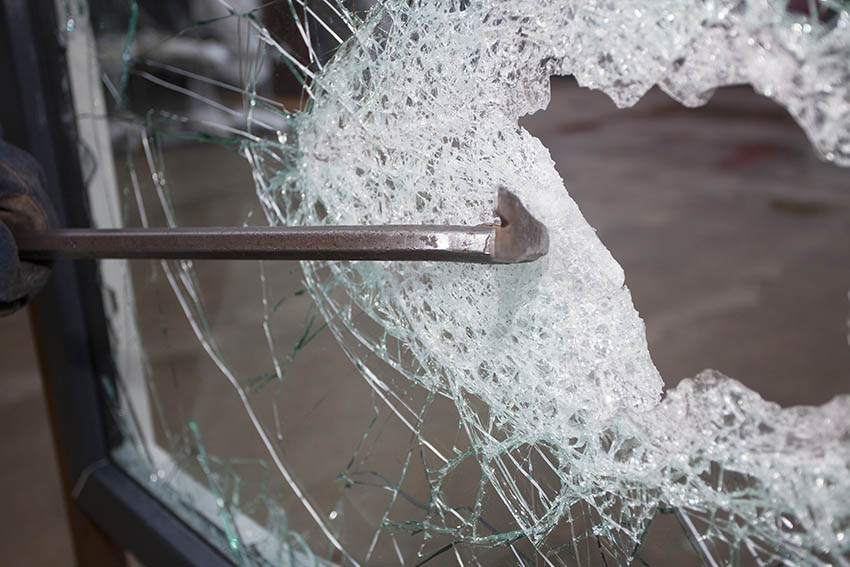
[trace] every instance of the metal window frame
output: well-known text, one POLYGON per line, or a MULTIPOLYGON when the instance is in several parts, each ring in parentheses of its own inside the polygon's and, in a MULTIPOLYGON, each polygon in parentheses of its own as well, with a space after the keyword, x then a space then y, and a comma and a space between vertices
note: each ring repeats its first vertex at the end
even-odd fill
MULTIPOLYGON (((101 297, 97 265, 93 262, 55 262, 51 280, 33 304, 33 316, 46 392, 51 409, 58 454, 72 502, 121 546, 146 565, 200 565, 206 567, 230 567, 233 563, 115 463, 109 453, 121 437, 106 408, 101 382, 115 379, 106 320, 101 297)), ((90 227, 83 177, 78 155, 72 98, 69 91, 64 49, 60 41, 53 2, 46 0, 0 0, 0 122, 4 139, 34 154, 46 173, 48 194, 64 227, 90 227)))

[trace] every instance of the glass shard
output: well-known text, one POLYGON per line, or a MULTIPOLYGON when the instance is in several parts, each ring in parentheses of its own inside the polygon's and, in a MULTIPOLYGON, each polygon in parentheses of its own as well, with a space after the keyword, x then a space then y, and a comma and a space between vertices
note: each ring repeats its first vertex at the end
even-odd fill
MULTIPOLYGON (((161 12, 142 3, 93 11, 116 162, 118 179, 92 190, 92 201, 116 198, 125 217, 93 212, 100 224, 470 224, 494 222, 495 189, 508 186, 550 231, 549 256, 531 264, 499 266, 366 262, 245 263, 238 268, 199 262, 161 262, 114 269, 107 286, 116 297, 111 315, 121 376, 112 396, 125 436, 116 456, 241 565, 414 564, 626 565, 639 559, 649 528, 673 517, 704 564, 850 565, 850 396, 842 395, 819 407, 782 408, 712 369, 665 391, 622 271, 568 193, 546 147, 517 122, 550 104, 550 76, 573 75, 581 85, 603 91, 620 107, 635 104, 654 84, 688 107, 703 104, 717 87, 745 82, 787 108, 825 162, 850 166, 850 11, 846 2, 814 2, 808 12, 790 11, 784 1, 647 2, 462 1, 382 2, 360 11, 337 2, 189 2, 161 12), (284 97, 275 85, 282 73, 293 79, 303 98, 284 97), (241 201, 252 182, 256 203, 241 201)), ((59 3, 67 14, 62 34, 89 34, 85 11, 59 3)), ((96 61, 88 60, 90 77, 101 78, 96 61)))

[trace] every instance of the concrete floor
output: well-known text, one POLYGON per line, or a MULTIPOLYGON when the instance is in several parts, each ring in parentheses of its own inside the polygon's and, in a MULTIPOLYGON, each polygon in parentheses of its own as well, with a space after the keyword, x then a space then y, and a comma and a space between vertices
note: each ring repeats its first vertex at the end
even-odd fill
POLYGON ((812 152, 803 133, 781 108, 743 88, 720 90, 706 107, 687 110, 654 89, 633 109, 618 112, 606 98, 576 88, 569 82, 554 82, 553 103, 546 112, 526 118, 525 125, 547 145, 567 187, 588 220, 623 267, 638 310, 646 321, 650 352, 668 387, 706 368, 714 368, 736 378, 779 405, 818 404, 850 389, 850 350, 847 343, 850 278, 850 171, 824 164, 812 152), (581 118, 573 118, 572 108, 581 109, 581 118))
MULTIPOLYGON (((582 90, 569 81, 555 81, 551 108, 522 122, 548 146, 572 196, 623 267, 636 304, 645 319, 653 358, 669 386, 708 367, 727 373, 782 405, 819 404, 850 388, 850 350, 847 344, 848 291, 850 282, 850 172, 817 161, 800 130, 781 109, 743 89, 722 90, 706 109, 688 110, 653 91, 636 108, 620 112, 602 95, 582 90)), ((5 439, 0 447, 0 478, 9 498, 0 553, 11 564, 70 565, 69 543, 25 315, 0 320, 3 355, 0 395, 0 422, 5 439)), ((154 376, 175 423, 196 418, 212 451, 228 456, 261 456, 263 451, 246 431, 242 411, 197 344, 169 292, 148 264, 136 263, 140 318, 154 376)), ((290 376, 303 395, 282 401, 286 457, 311 489, 327 484, 339 469, 324 462, 328 456, 345 461, 370 415, 371 396, 325 332, 291 364, 290 376), (334 424, 328 431, 316 423, 334 424)), ((165 157, 179 219, 183 224, 239 224, 253 207, 244 162, 218 147, 186 146, 169 149, 165 157)), ((253 376, 269 369, 260 325, 259 274, 254 264, 206 262, 197 266, 210 323, 227 358, 242 376, 253 376)), ((288 297, 285 314, 296 325, 274 325, 278 345, 293 344, 309 319, 309 299, 291 294, 298 286, 297 267, 283 262, 268 275, 273 297, 288 297)), ((318 494, 321 506, 331 506, 335 496, 318 494)), ((259 408, 271 423, 273 408, 259 408)), ((651 558, 665 563, 664 553, 651 558)))
POLYGON ((2 363, 0 370, 0 483, 4 494, 4 511, 0 524, 4 537, 0 538, 0 555, 8 565, 35 565, 47 567, 67 567, 73 564, 70 535, 67 524, 58 471, 33 343, 28 311, 20 311, 12 316, 0 319, 0 338, 2 363))

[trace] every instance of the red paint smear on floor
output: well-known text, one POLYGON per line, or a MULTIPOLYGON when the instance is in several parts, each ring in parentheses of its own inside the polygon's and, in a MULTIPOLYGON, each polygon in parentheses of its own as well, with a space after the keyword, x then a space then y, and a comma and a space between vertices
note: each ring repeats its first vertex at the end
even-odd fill
POLYGON ((752 167, 780 155, 789 153, 788 148, 784 146, 770 142, 751 142, 747 143, 736 144, 730 155, 718 162, 719 167, 726 169, 743 169, 752 167))

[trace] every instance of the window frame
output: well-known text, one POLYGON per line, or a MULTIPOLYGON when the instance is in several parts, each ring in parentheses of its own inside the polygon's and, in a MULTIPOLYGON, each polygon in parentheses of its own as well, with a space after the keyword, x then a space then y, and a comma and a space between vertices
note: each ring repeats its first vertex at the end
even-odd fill
MULTIPOLYGON (((121 442, 121 434, 108 409, 101 382, 116 380, 97 264, 93 261, 59 261, 54 264, 52 278, 31 306, 41 370, 64 485, 70 487, 68 502, 86 514, 117 543, 147 565, 202 565, 206 567, 226 567, 234 563, 115 463, 110 451, 121 442)), ((33 154, 46 173, 48 195, 55 207, 59 224, 70 227, 90 226, 86 190, 78 153, 74 110, 70 89, 64 48, 59 37, 53 1, 0 0, 0 76, 7 78, 0 82, 0 122, 4 139, 33 154)))

